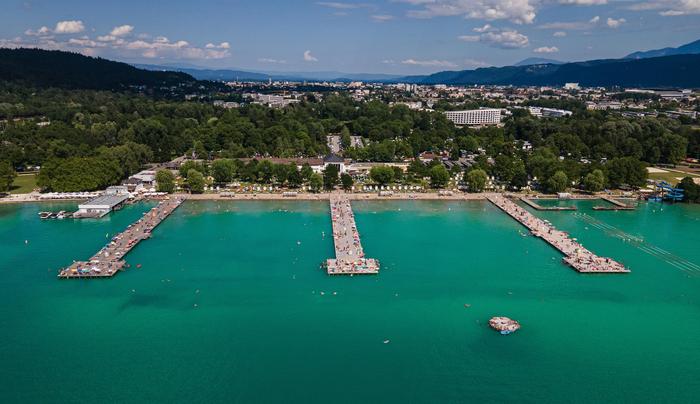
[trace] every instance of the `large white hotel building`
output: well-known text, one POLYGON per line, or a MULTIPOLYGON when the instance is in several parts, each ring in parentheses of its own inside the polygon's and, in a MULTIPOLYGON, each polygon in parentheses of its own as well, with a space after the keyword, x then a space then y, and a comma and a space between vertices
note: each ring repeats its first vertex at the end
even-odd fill
POLYGON ((449 111, 445 111, 444 113, 447 119, 458 125, 476 126, 497 125, 501 123, 501 109, 493 108, 482 108, 477 110, 449 111))

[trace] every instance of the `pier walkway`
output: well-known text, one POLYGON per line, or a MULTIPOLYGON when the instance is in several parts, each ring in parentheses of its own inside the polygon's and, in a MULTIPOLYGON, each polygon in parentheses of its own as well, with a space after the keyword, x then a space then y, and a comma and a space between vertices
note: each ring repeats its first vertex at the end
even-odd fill
POLYGON ((530 230, 532 234, 545 240, 564 255, 563 261, 577 271, 583 273, 626 273, 631 272, 620 263, 609 258, 600 257, 585 248, 574 239, 570 238, 568 234, 562 231, 555 229, 552 225, 537 217, 507 198, 501 195, 489 195, 487 199, 506 213, 526 227, 530 230))
POLYGON ((576 206, 543 206, 539 204, 533 200, 525 197, 521 197, 520 200, 533 208, 537 210, 548 211, 566 211, 577 210, 576 206))
POLYGON ((128 226, 126 230, 113 237, 110 242, 87 261, 78 261, 60 271, 58 277, 63 278, 101 278, 114 276, 126 264, 123 258, 141 241, 151 236, 151 231, 181 205, 183 199, 179 198, 163 200, 157 206, 146 212, 142 218, 128 226))
POLYGON ((596 210, 635 210, 635 206, 626 204, 618 200, 608 196, 602 196, 601 199, 613 205, 614 206, 594 206, 593 209, 596 210))
POLYGON ((335 259, 328 259, 326 263, 328 275, 348 274, 350 275, 359 274, 377 274, 379 271, 379 263, 376 259, 365 258, 350 201, 346 196, 333 194, 330 198, 330 205, 335 253, 335 259))

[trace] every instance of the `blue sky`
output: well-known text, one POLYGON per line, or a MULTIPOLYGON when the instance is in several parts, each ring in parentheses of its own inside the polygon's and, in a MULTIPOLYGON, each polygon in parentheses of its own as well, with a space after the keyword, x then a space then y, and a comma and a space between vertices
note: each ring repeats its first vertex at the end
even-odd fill
POLYGON ((680 45, 700 38, 700 0, 380 0, 331 2, 298 0, 292 1, 239 0, 157 1, 4 0, 3 11, 0 15, 0 47, 24 46, 69 50, 123 61, 154 64, 173 63, 219 68, 235 68, 270 71, 331 71, 406 74, 420 74, 443 70, 459 70, 512 64, 528 57, 542 57, 568 61, 621 57, 633 51, 680 45))

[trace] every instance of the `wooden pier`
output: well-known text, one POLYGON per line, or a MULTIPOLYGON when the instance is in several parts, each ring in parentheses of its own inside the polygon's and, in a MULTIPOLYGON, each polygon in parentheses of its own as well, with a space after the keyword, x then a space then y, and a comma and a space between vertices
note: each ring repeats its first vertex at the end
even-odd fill
POLYGON ((544 206, 540 205, 533 200, 525 197, 521 197, 520 200, 533 208, 537 210, 546 211, 568 211, 577 210, 576 206, 569 206, 565 207, 559 206, 544 206))
POLYGON ((181 205, 183 199, 179 198, 163 200, 157 206, 146 212, 142 218, 128 226, 126 230, 113 237, 110 242, 87 261, 77 261, 68 267, 62 269, 59 273, 58 278, 99 278, 112 277, 126 265, 123 258, 141 241, 150 237, 152 230, 181 205))
POLYGON ((351 204, 349 199, 343 195, 334 194, 330 198, 330 205, 335 253, 335 259, 328 259, 326 263, 327 273, 333 275, 377 274, 379 271, 379 263, 376 259, 365 258, 359 235, 352 210, 351 204))
POLYGON ((513 218, 529 229, 533 235, 541 238, 565 255, 563 261, 577 271, 581 273, 626 273, 631 272, 620 263, 609 258, 600 257, 585 248, 574 239, 570 238, 568 234, 555 228, 550 224, 536 217, 526 210, 502 195, 489 195, 487 199, 513 218))
POLYGON ((594 206, 593 209, 596 210, 634 210, 636 206, 629 205, 616 199, 604 195, 601 199, 613 205, 611 206, 594 206))

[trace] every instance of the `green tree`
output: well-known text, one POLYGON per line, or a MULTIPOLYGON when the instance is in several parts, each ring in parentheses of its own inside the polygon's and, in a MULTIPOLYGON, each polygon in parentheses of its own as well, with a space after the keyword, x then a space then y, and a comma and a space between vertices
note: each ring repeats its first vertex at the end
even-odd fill
POLYGON ((13 183, 16 176, 16 173, 13 168, 10 162, 4 161, 0 161, 0 192, 8 192, 11 188, 13 183))
POLYGON ((175 188, 175 177, 171 171, 166 169, 162 169, 157 171, 156 176, 156 188, 158 192, 163 192, 172 193, 175 188))
POLYGON ((444 166, 445 165, 439 164, 441 165, 436 165, 430 169, 430 176, 431 186, 434 188, 443 188, 448 185, 449 179, 450 179, 450 175, 448 171, 444 166))
POLYGON ((351 137, 349 129, 345 126, 344 125, 341 131, 340 140, 341 147, 342 145, 343 149, 348 149, 351 145, 351 137))
POLYGON ((603 171, 599 169, 595 169, 590 173, 585 176, 584 181, 584 187, 587 191, 592 192, 599 192, 603 190, 605 185, 606 180, 603 171))
POLYGON ((569 184, 569 179, 564 171, 559 170, 554 173, 551 177, 547 179, 546 184, 548 191, 553 193, 564 192, 568 188, 569 184))
POLYGON ((236 166, 233 160, 227 159, 218 159, 213 161, 211 165, 211 174, 214 179, 214 183, 226 183, 230 182, 235 178, 236 172, 236 166))
POLYGON ((202 173, 194 169, 190 169, 187 174, 187 184, 189 188, 191 193, 203 193, 205 184, 204 175, 203 177, 202 173))
POLYGON ((308 163, 304 163, 301 168, 301 169, 300 173, 303 180, 304 181, 310 181, 311 178, 313 174, 314 173, 312 168, 308 163))
POLYGON ((342 173, 340 177, 341 183, 343 190, 348 191, 352 189, 354 182, 352 178, 349 174, 345 173, 342 173))
POLYGON ((694 182, 693 178, 689 177, 684 177, 678 185, 678 188, 682 188, 684 191, 684 200, 689 202, 700 203, 700 186, 694 182))
POLYGON ((488 178, 487 173, 482 169, 472 169, 472 170, 465 172, 463 180, 467 183, 467 187, 470 192, 483 192, 488 178))
POLYGON ((303 179, 301 174, 295 163, 290 163, 288 171, 288 185, 293 188, 299 188, 303 182, 303 179))
POLYGON ((328 164, 323 171, 323 182, 324 186, 327 190, 331 190, 335 188, 339 181, 339 166, 335 164, 328 164))
POLYGON ((323 186, 323 179, 320 174, 313 173, 310 178, 309 182, 311 191, 316 193, 320 191, 323 186))
POLYGON ((394 172, 392 168, 388 166, 375 166, 370 169, 370 179, 380 185, 384 185, 388 184, 392 182, 394 178, 394 172))

